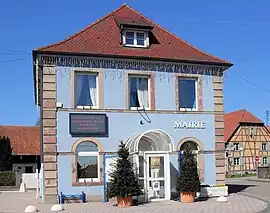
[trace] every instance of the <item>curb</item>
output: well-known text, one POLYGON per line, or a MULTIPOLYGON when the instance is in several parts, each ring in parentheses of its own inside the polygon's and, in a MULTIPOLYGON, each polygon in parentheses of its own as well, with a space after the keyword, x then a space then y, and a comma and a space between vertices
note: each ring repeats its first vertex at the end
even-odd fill
POLYGON ((264 183, 270 183, 270 180, 266 180, 252 179, 246 179, 245 181, 257 182, 264 183))
POLYGON ((270 211, 270 202, 266 200, 259 198, 255 196, 239 192, 236 194, 238 194, 249 197, 262 201, 266 203, 267 204, 266 208, 258 212, 255 213, 269 213, 270 211))

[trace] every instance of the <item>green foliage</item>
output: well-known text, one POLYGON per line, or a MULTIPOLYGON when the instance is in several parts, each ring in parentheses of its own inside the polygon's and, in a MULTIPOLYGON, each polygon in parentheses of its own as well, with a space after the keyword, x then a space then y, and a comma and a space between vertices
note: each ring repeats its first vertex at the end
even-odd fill
POLYGON ((14 172, 4 171, 6 172, 0 172, 0 186, 15 186, 16 184, 16 176, 14 172))
POLYGON ((110 187, 108 191, 108 196, 109 198, 116 197, 122 197, 135 196, 141 194, 142 194, 142 187, 139 183, 139 181, 138 176, 134 173, 132 162, 128 159, 129 157, 129 152, 122 140, 120 143, 118 151, 118 157, 115 165, 114 166, 114 170, 110 175, 112 179, 109 187, 110 187))
POLYGON ((11 149, 10 139, 7 137, 0 137, 0 171, 11 171, 12 169, 12 147, 11 149))
POLYGON ((191 149, 185 149, 181 157, 181 161, 180 174, 179 178, 178 178, 176 186, 178 191, 183 192, 195 192, 199 191, 200 187, 200 183, 198 171, 197 166, 197 162, 191 149))

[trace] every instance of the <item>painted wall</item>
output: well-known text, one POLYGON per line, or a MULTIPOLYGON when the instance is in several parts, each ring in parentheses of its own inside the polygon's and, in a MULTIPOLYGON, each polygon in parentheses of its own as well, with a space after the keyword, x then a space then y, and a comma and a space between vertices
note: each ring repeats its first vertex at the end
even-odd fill
MULTIPOLYGON (((110 69, 102 69, 103 73, 103 92, 104 108, 111 109, 122 109, 126 108, 125 91, 127 82, 125 78, 124 70, 110 69), (118 95, 111 95, 116 94, 118 95)), ((174 73, 155 72, 155 86, 156 110, 175 110, 176 106, 175 99, 175 78, 174 73)), ((64 108, 71 108, 71 75, 72 67, 57 67, 56 71, 57 77, 57 102, 62 103, 64 108)), ((214 111, 213 89, 212 76, 202 76, 203 100, 203 111, 214 111)))
MULTIPOLYGON (((105 151, 116 151, 119 140, 125 140, 134 135, 153 129, 160 129, 166 131, 173 139, 175 149, 180 140, 186 137, 195 137, 203 143, 205 150, 215 150, 214 135, 214 114, 147 114, 152 123, 145 122, 141 115, 136 112, 123 113, 109 112, 107 114, 109 121, 109 137, 105 138, 97 138, 101 143, 105 151), (204 121, 206 124, 206 128, 202 130, 194 130, 174 129, 174 121, 204 121), (140 124, 141 119, 144 124, 140 124)), ((126 108, 125 91, 127 82, 125 78, 125 74, 123 70, 109 69, 102 69, 103 73, 103 85, 104 109, 122 109, 126 108)), ((156 110, 175 110, 176 106, 175 99, 175 78, 173 73, 164 73, 160 72, 155 74, 155 96, 156 110)), ((58 155, 58 182, 59 191, 66 193, 77 193, 84 192, 99 195, 103 195, 103 186, 77 187, 72 187, 72 172, 71 167, 72 159, 72 155, 58 155)), ((69 133, 69 112, 65 111, 57 111, 57 152, 70 152, 72 145, 78 138, 71 137, 69 133)), ((57 67, 56 73, 57 75, 57 102, 63 103, 63 108, 71 108, 71 67, 57 67)), ((203 76, 202 82, 203 94, 203 111, 214 111, 213 96, 213 85, 211 76, 203 76)), ((215 159, 214 154, 206 154, 204 161, 204 184, 215 184, 216 176, 215 159)), ((177 158, 174 156, 170 156, 171 166, 171 174, 175 176, 177 158)), ((175 181, 172 177, 171 184, 172 191, 175 190, 175 181)))
MULTIPOLYGON (((174 142, 174 150, 175 150, 179 141, 186 137, 195 137, 203 143, 205 150, 214 150, 215 146, 214 141, 214 116, 210 114, 148 114, 151 121, 151 123, 140 124, 142 117, 136 113, 107 113, 109 124, 109 137, 105 138, 96 138, 101 142, 105 152, 116 151, 119 141, 128 139, 130 136, 144 132, 153 129, 160 129, 166 131, 172 138, 174 142), (199 130, 174 129, 174 121, 204 121, 206 124, 206 128, 199 130)), ((57 114, 57 152, 70 152, 73 143, 80 138, 72 137, 69 133, 69 112, 65 111, 59 111, 57 114)), ((68 193, 74 192, 79 193, 84 187, 71 187, 71 156, 65 155, 59 155, 58 158, 59 189, 59 190, 68 193)), ((214 155, 206 154, 205 157, 205 169, 204 176, 205 184, 215 184, 215 160, 214 155)), ((97 192, 102 192, 102 187, 92 187, 97 192)), ((172 166, 176 167, 176 159, 171 159, 172 166)))

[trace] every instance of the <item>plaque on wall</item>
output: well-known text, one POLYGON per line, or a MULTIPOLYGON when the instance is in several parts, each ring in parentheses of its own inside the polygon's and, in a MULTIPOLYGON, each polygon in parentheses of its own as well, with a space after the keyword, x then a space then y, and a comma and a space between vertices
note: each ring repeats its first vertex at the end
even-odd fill
POLYGON ((108 117, 104 114, 84 113, 70 113, 69 116, 69 130, 71 135, 74 136, 87 136, 104 137, 108 136, 108 117))

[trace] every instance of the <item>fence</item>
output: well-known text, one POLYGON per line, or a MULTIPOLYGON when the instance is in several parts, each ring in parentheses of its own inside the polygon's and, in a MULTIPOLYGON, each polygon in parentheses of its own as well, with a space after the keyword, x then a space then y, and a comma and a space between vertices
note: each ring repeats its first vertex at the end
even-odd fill
POLYGON ((36 169, 36 173, 22 173, 21 178, 22 183, 24 183, 26 189, 32 189, 36 190, 36 195, 37 197, 41 197, 42 195, 42 182, 41 173, 38 172, 38 169, 36 169))
POLYGON ((34 173, 22 173, 22 182, 25 183, 27 189, 36 189, 37 187, 38 186, 39 189, 40 187, 40 183, 37 185, 37 182, 40 182, 39 180, 40 174, 41 173, 37 173, 38 172, 34 173))

